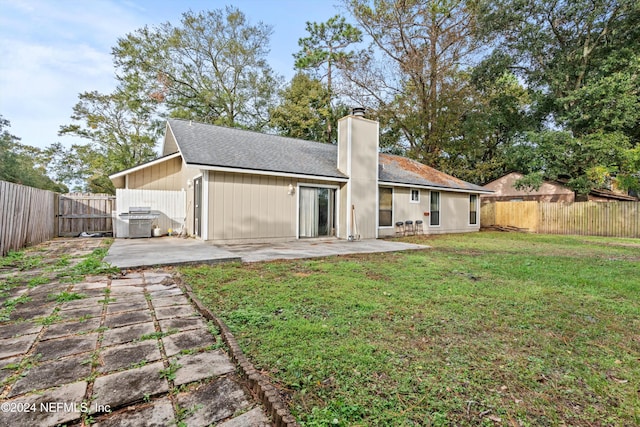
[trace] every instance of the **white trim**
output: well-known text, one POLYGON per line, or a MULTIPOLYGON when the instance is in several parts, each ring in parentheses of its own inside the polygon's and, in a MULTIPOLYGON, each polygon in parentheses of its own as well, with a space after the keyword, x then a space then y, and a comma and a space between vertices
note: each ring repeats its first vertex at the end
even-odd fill
POLYGON ((330 237, 334 237, 338 238, 339 234, 338 235, 340 221, 339 214, 339 196, 340 186, 336 185, 323 184, 303 183, 298 182, 296 189, 296 239, 300 239, 299 231, 300 215, 300 187, 315 188, 326 188, 335 190, 334 196, 336 201, 333 207, 334 208, 333 217, 335 225, 336 231, 334 236, 321 236, 321 238, 330 237))
POLYGON ((408 184, 398 183, 383 181, 379 181, 379 185, 399 187, 408 188, 423 189, 432 191, 453 192, 469 193, 478 194, 493 194, 495 191, 483 190, 474 190, 460 189, 445 187, 431 186, 412 184, 408 184))
POLYGON ((182 154, 179 152, 163 157, 157 159, 125 170, 108 176, 112 179, 121 177, 155 165, 163 162, 169 160, 173 159, 181 155, 182 154))
POLYGON ((352 132, 352 119, 350 115, 347 119, 347 133, 346 137, 347 165, 347 172, 348 180, 346 185, 347 197, 347 204, 345 212, 346 226, 346 239, 353 235, 353 230, 351 230, 352 201, 352 192, 351 183, 352 185, 351 162, 352 158, 351 154, 351 148, 352 140, 351 142, 352 132))
POLYGON ((243 169, 230 167, 210 166, 191 163, 186 163, 187 166, 196 167, 202 170, 222 172, 226 172, 257 175, 276 176, 282 177, 313 180, 335 182, 347 182, 348 178, 331 177, 301 174, 281 172, 266 171, 249 169, 243 169))
POLYGON ((203 192, 202 197, 201 222, 201 239, 206 241, 208 238, 209 200, 209 171, 203 171, 202 176, 202 190, 203 192))
POLYGON ((421 195, 420 190, 420 189, 415 188, 411 188, 410 191, 410 200, 409 198, 410 203, 416 204, 420 204, 421 195), (413 200, 413 192, 416 191, 417 191, 417 196, 418 194, 417 200, 413 200))
POLYGON ((166 139, 167 133, 168 132, 170 132, 177 149, 178 149, 178 152, 182 152, 181 151, 174 133, 170 125, 168 119, 166 122, 165 132, 165 136, 163 139, 162 148, 161 153, 164 153, 166 145, 167 137, 166 139))
POLYGON ((195 190, 195 179, 202 178, 201 190, 203 193, 201 200, 201 202, 204 206, 204 184, 203 171, 199 171, 201 172, 195 175, 190 178, 193 183, 192 187, 193 191, 193 214, 192 212, 193 226, 192 234, 196 239, 205 240, 202 239, 203 231, 202 222, 203 211, 202 206, 200 210, 201 214, 200 223, 200 235, 195 235, 196 228, 195 221, 195 203, 196 199, 195 190))
MULTIPOLYGON (((380 145, 379 139, 380 133, 380 125, 378 121, 374 121, 376 125, 376 166, 375 168, 377 192, 379 193, 379 172, 380 168, 379 161, 380 157, 379 153, 380 145)), ((377 240, 379 237, 379 200, 379 196, 375 200, 376 207, 375 205, 376 218, 375 237, 377 240)), ((395 191, 392 187, 392 219, 391 223, 394 227, 394 217, 395 191)))
POLYGON ((468 214, 467 216, 468 222, 468 226, 472 226, 475 227, 479 225, 479 215, 480 217, 479 201, 480 197, 476 194, 469 194, 468 214), (475 204, 476 210, 475 209, 476 215, 476 223, 474 224, 470 223, 470 214, 471 212, 470 207, 471 209, 470 200, 471 196, 475 196, 476 198, 475 204))

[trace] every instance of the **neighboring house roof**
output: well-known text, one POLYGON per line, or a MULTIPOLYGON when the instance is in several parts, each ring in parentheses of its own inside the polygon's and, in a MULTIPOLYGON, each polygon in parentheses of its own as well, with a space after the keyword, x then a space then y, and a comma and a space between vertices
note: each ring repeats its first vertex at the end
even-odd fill
POLYGON ((430 187, 439 187, 451 189, 474 191, 488 193, 491 192, 479 186, 466 182, 411 159, 395 155, 385 154, 380 153, 379 156, 379 180, 383 182, 430 187))
POLYGON ((574 192, 559 182, 544 181, 538 190, 532 189, 515 189, 515 182, 524 176, 523 174, 516 172, 511 172, 483 186, 484 189, 493 190, 494 194, 489 197, 515 197, 532 196, 555 195, 569 195, 573 196, 574 192))
POLYGON ((237 129, 175 119, 168 119, 169 126, 186 163, 192 165, 241 169, 340 178, 348 178, 337 169, 336 157, 336 146, 327 144, 237 129))
MULTIPOLYGON (((523 177, 522 173, 512 172, 486 184, 483 188, 493 190, 495 193, 487 197, 505 197, 528 196, 538 196, 554 194, 566 194, 573 195, 574 191, 566 186, 567 182, 562 180, 552 181, 544 181, 539 190, 527 190, 525 189, 517 190, 514 185, 517 180, 523 177)), ((588 194, 592 196, 623 201, 637 201, 638 199, 632 196, 616 193, 610 190, 602 189, 592 189, 588 194)))

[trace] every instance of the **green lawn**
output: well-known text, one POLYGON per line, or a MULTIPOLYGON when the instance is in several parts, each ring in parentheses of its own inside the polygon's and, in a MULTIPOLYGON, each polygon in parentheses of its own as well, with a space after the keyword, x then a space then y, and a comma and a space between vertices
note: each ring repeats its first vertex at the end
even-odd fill
POLYGON ((242 265, 234 264, 180 269, 186 282, 190 283, 203 301, 228 324, 248 357, 280 388, 301 425, 384 426, 433 425, 541 426, 546 425, 595 426, 640 426, 640 240, 482 232, 473 234, 406 238, 410 241, 428 244, 431 250, 242 265))

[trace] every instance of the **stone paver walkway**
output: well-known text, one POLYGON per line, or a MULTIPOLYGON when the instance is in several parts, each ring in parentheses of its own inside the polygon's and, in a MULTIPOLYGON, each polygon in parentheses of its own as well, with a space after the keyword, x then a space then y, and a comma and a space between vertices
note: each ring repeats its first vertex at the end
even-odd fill
POLYGON ((67 280, 78 280, 78 276, 65 276, 64 270, 73 269, 85 255, 101 245, 100 239, 81 241, 68 239, 49 242, 28 252, 37 256, 35 261, 19 260, 0 269, 0 426, 54 426, 58 424, 108 426, 253 426, 270 425, 263 409, 246 389, 224 347, 218 330, 201 316, 176 284, 171 273, 159 270, 147 270, 121 275, 86 276, 76 283, 67 280))

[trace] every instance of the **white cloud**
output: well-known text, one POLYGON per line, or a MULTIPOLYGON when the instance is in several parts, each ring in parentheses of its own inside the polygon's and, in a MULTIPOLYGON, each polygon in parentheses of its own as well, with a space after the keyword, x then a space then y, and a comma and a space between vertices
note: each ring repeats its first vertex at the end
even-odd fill
POLYGON ((116 44, 118 38, 134 30, 142 25, 131 11, 112 2, 98 1, 79 2, 73 1, 32 1, 28 2, 2 1, 0 8, 4 11, 0 20, 0 55, 3 59, 0 63, 0 114, 11 122, 11 133, 22 138, 22 143, 43 147, 59 140, 66 141, 56 136, 60 125, 69 124, 73 106, 78 102, 78 93, 95 90, 108 93, 115 88, 114 72, 110 48, 116 44))

